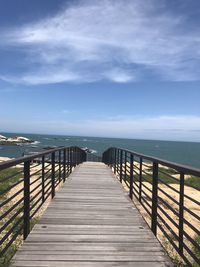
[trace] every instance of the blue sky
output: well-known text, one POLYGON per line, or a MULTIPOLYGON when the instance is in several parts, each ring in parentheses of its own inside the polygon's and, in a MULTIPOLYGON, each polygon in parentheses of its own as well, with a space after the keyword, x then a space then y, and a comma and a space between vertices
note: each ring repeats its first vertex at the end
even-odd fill
POLYGON ((35 0, 0 0, 0 32, 1 36, 0 53, 0 131, 81 135, 154 139, 200 141, 200 36, 200 2, 196 0, 185 1, 179 0, 105 0, 101 1, 89 0, 82 1, 46 0, 41 1, 35 0))

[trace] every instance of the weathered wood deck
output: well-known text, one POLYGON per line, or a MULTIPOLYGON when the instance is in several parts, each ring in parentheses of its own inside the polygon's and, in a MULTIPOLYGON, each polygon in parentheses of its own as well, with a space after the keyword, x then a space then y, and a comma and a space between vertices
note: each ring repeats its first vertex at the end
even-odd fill
POLYGON ((102 163, 98 163, 86 162, 77 167, 76 169, 69 177, 63 188, 57 194, 40 220, 28 237, 23 246, 18 251, 11 264, 12 267, 48 267, 116 267, 122 266, 127 267, 135 266, 140 267, 150 266, 157 267, 172 266, 169 259, 165 254, 161 246, 148 227, 122 187, 109 168, 102 163))

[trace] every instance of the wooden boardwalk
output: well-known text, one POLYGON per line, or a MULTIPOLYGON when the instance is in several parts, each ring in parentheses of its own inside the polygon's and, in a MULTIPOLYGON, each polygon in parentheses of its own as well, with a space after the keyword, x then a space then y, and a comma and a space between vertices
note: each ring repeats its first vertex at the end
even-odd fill
POLYGON ((26 240, 24 244, 18 251, 11 264, 12 267, 95 267, 129 267, 133 266, 138 267, 157 267, 172 266, 169 259, 165 254, 160 244, 154 236, 131 201, 119 182, 114 176, 109 168, 102 163, 87 162, 78 166, 75 170, 69 177, 64 186, 57 194, 40 220, 26 240))

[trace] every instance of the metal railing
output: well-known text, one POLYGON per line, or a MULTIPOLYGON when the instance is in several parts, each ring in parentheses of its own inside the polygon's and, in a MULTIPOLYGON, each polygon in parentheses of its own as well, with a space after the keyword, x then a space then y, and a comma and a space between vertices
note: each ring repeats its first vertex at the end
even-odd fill
POLYGON ((75 166, 84 161, 86 161, 86 153, 78 147, 65 147, 49 150, 43 153, 39 153, 35 155, 27 156, 0 163, 0 257, 4 256, 11 246, 20 239, 26 239, 34 221, 38 217, 38 213, 45 202, 49 197, 53 198, 55 195, 56 189, 61 182, 65 182, 65 180, 72 171, 75 166))
POLYGON ((145 211, 146 218, 154 234, 160 239, 162 244, 166 247, 166 242, 172 246, 178 254, 180 259, 184 261, 189 266, 200 266, 200 169, 197 169, 148 156, 131 151, 119 148, 110 148, 103 153, 103 162, 111 167, 119 179, 121 183, 125 183, 128 188, 130 197, 139 201, 145 211))

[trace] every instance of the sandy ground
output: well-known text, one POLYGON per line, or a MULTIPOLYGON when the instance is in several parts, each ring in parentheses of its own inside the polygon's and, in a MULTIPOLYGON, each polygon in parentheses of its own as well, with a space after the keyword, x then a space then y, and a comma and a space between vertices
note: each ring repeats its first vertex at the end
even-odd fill
POLYGON ((2 162, 7 161, 12 159, 13 158, 5 157, 0 157, 0 162, 2 162))
MULTIPOLYGON (((38 194, 38 196, 33 200, 32 204, 36 202, 42 196, 42 192, 39 191, 43 188, 41 184, 42 178, 38 179, 41 175, 41 164, 34 163, 31 166, 30 174, 33 174, 33 176, 30 179, 30 183, 34 183, 30 186, 30 191, 34 190, 35 191, 31 193, 30 197, 32 198, 38 194), (38 173, 34 175, 37 171, 38 171, 38 173)), ((16 203, 21 199, 23 198, 23 193, 24 195, 23 188, 24 185, 23 180, 22 182, 10 190, 7 194, 7 198, 16 195, 13 199, 2 208, 0 210, 0 216, 4 213, 9 209, 16 203), (18 194, 16 193, 19 192, 18 194)), ((46 209, 51 201, 51 193, 50 195, 40 208, 36 213, 34 216, 35 220, 34 223, 39 219, 46 209)), ((0 222, 0 226, 4 225, 16 212, 17 210, 23 206, 23 199, 22 202, 12 211, 0 222)), ((44 177, 50 176, 45 183, 47 186, 48 182, 49 184, 45 189, 45 190, 49 188, 51 185, 51 171, 49 171, 50 172, 44 177)), ((16 241, 18 245, 22 243, 23 242, 22 237, 20 235, 16 241)), ((35 209, 42 203, 41 199, 36 206, 36 207, 32 209, 31 214, 35 211, 35 209)), ((57 187, 56 190, 57 191, 62 187, 63 183, 62 181, 57 187)), ((0 158, 1 161, 6 161, 10 159, 8 158, 4 158, 0 158)), ((45 172, 46 172, 52 167, 50 166, 46 168, 45 172)), ((23 209, 22 212, 17 216, 21 217, 23 214, 23 209)), ((2 234, 2 237, 5 233, 5 230, 2 234)), ((57 166, 55 170, 59 170, 57 166)), ((22 165, 20 166, 16 166, 18 167, 22 167, 22 165)), ((23 172, 22 174, 22 179, 23 177, 23 172)), ((48 163, 45 165, 49 165, 48 163)), ((51 188, 50 190, 47 192, 50 192, 51 188)))
MULTIPOLYGON (((172 188, 171 190, 167 185, 161 184, 159 184, 158 189, 158 196, 165 201, 178 212, 179 210, 179 206, 171 199, 173 199, 179 203, 180 198, 179 193, 175 192, 173 189, 177 190, 179 192, 180 188, 179 184, 169 184, 172 188), (170 197, 166 196, 167 193, 170 197)), ((193 188, 185 185, 184 188, 184 206, 196 214, 196 215, 200 216, 200 206, 194 202, 190 200, 187 196, 199 202, 200 202, 200 191, 193 188)), ((200 227, 200 222, 191 215, 186 211, 185 211, 184 215, 186 220, 187 220, 193 224, 198 230, 200 227)), ((144 186, 143 185, 142 189, 151 199, 152 195, 148 190, 152 190, 152 186, 151 184, 147 182, 143 182, 144 186), (146 186, 147 188, 144 187, 146 186)), ((164 209, 174 220, 178 221, 176 217, 170 210, 170 209, 163 205, 162 202, 158 202, 164 209)), ((194 235, 193 231, 186 225, 185 224, 185 229, 190 235, 194 235)), ((143 196, 147 201, 149 204, 150 202, 144 193, 143 196)), ((127 186, 124 182, 123 184, 128 191, 127 186)), ((179 178, 179 177, 180 176, 175 174, 174 177, 179 178)), ((187 174, 186 179, 192 176, 188 175, 187 174)), ((138 185, 139 187, 139 183, 135 183, 138 185)), ((173 225, 170 226, 173 228, 173 225)), ((135 187, 138 189, 136 185, 135 187)))
MULTIPOLYGON (((179 205, 174 202, 173 199, 179 203, 180 199, 179 193, 180 188, 179 184, 169 184, 172 188, 171 190, 167 185, 159 184, 158 189, 158 196, 166 202, 179 214, 179 205), (175 192, 173 189, 177 190, 178 192, 175 192), (166 192, 169 196, 165 195, 166 192)), ((184 186, 184 207, 188 208, 192 212, 198 216, 200 216, 200 206, 188 198, 187 196, 195 200, 196 201, 200 202, 200 191, 188 186, 184 186)), ((175 251, 161 231, 158 228, 158 235, 156 235, 173 259, 175 254, 178 259, 178 257, 175 251)), ((133 200, 136 206, 150 227, 151 227, 151 221, 150 217, 138 200, 134 196, 133 200)), ((196 219, 196 218, 186 211, 185 210, 184 215, 185 220, 187 221, 197 229, 200 229, 200 221, 196 219)), ((147 196, 143 194, 142 195, 151 206, 151 202, 147 197, 148 195, 151 200, 152 195, 148 189, 152 190, 152 185, 147 182, 143 182, 144 187, 143 185, 142 189, 147 196)), ((159 200, 159 205, 179 226, 179 218, 165 205, 159 200)), ((173 231, 178 235, 179 233, 179 227, 177 228, 158 208, 158 212, 160 215, 173 231)), ((191 238, 195 238, 196 234, 191 227, 184 223, 184 230, 191 238)), ((169 235, 174 240, 173 236, 169 229, 166 228, 162 222, 160 223, 169 235)), ((184 240, 190 248, 193 248, 189 240, 184 236, 184 240)), ((127 192, 129 189, 124 182, 122 184, 127 192)), ((151 212, 150 208, 143 202, 150 212, 151 212)), ((175 174, 178 179, 179 176, 175 174)), ((191 176, 187 176, 186 179, 189 177, 191 176)), ((140 184, 136 183, 138 185, 140 184)))

